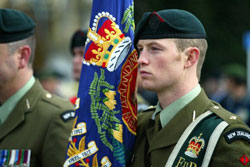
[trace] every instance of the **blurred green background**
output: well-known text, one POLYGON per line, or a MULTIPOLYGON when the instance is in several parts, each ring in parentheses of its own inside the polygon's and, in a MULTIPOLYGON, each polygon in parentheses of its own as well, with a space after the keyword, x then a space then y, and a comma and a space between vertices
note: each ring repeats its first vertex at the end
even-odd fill
POLYGON ((243 35, 246 31, 250 30, 250 0, 228 0, 230 1, 222 0, 159 0, 155 1, 149 0, 135 0, 135 22, 139 19, 145 11, 159 10, 167 8, 175 8, 187 10, 189 11, 198 17, 204 25, 206 30, 208 39, 208 50, 204 66, 203 66, 201 79, 204 80, 211 73, 217 72, 222 66, 229 63, 236 62, 245 66, 246 66, 246 52, 243 47, 242 43, 242 39, 243 35))

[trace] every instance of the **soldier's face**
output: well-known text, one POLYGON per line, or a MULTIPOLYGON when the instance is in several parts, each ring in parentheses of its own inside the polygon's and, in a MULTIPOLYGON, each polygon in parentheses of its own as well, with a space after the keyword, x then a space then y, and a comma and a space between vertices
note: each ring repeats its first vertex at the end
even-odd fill
POLYGON ((180 85, 180 78, 183 78, 183 71, 184 61, 181 55, 176 46, 175 42, 171 39, 150 39, 146 40, 139 40, 137 45, 139 52, 139 60, 138 58, 139 70, 142 81, 142 86, 146 89, 157 92, 157 93, 168 90, 180 85))
POLYGON ((75 47, 73 50, 73 71, 74 79, 78 81, 80 80, 81 69, 82 65, 83 58, 85 49, 84 47, 75 47))
POLYGON ((8 83, 12 82, 15 78, 18 72, 18 56, 17 54, 11 55, 9 55, 8 44, 0 44, 0 88, 5 87, 3 86, 8 86, 8 83))

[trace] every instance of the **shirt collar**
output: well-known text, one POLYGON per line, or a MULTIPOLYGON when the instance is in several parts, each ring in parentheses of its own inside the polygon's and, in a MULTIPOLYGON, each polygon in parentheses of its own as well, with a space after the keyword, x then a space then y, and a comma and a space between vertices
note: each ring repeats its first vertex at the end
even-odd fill
POLYGON ((35 80, 34 76, 32 76, 27 83, 6 101, 1 105, 0 110, 0 124, 2 124, 7 118, 13 110, 14 109, 16 105, 23 96, 28 92, 35 82, 35 80))
POLYGON ((152 116, 153 121, 154 120, 156 115, 156 114, 160 113, 160 121, 163 128, 177 113, 189 103, 196 97, 197 97, 200 92, 201 92, 201 88, 199 84, 189 92, 180 98, 175 101, 165 108, 163 110, 160 106, 159 101, 156 107, 156 111, 155 112, 152 116))

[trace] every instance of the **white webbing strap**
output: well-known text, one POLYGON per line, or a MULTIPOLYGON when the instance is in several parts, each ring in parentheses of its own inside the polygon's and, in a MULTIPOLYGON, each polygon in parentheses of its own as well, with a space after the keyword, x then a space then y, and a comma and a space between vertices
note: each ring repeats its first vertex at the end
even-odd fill
POLYGON ((167 162, 165 166, 166 167, 172 167, 173 164, 182 146, 190 134, 199 122, 203 120, 203 119, 212 114, 212 112, 210 111, 208 111, 206 112, 201 115, 187 127, 182 135, 178 141, 167 162))
POLYGON ((221 135, 224 130, 228 125, 228 123, 224 121, 222 121, 215 129, 210 137, 207 148, 202 164, 202 166, 200 167, 208 167, 213 153, 217 143, 221 135))
MULTIPOLYGON (((166 167, 172 167, 173 164, 178 154, 184 143, 190 134, 197 125, 200 122, 205 118, 213 113, 210 111, 208 111, 206 112, 198 117, 198 118, 187 127, 182 135, 178 141, 167 162, 165 166, 166 167)), ((210 137, 208 143, 207 149, 203 159, 202 166, 200 167, 208 167, 210 161, 214 150, 219 139, 221 135, 221 134, 228 125, 229 124, 224 121, 223 121, 217 125, 210 137)))

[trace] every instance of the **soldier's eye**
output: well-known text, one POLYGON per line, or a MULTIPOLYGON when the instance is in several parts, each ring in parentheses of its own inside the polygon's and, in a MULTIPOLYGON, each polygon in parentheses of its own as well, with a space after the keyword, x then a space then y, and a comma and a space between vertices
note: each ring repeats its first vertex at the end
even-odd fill
POLYGON ((143 49, 143 48, 138 48, 137 50, 139 55, 142 51, 143 49))
POLYGON ((151 47, 151 50, 156 51, 161 50, 157 47, 151 47))

